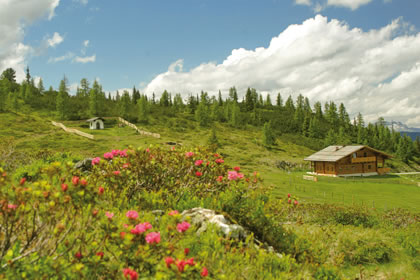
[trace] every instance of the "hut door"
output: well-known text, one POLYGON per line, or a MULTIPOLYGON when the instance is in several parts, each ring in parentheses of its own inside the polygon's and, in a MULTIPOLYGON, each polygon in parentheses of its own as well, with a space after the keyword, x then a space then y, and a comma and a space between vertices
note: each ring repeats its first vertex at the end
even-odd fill
POLYGON ((100 122, 97 121, 96 124, 96 129, 99 129, 97 130, 101 129, 100 126, 100 122))

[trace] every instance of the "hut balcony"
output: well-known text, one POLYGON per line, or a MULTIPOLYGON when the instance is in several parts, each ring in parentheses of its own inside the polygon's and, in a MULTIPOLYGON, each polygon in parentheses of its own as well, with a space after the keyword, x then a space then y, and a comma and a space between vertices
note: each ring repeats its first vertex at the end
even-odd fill
POLYGON ((352 158, 351 161, 353 163, 363 163, 372 162, 376 162, 376 157, 362 157, 358 158, 352 158))

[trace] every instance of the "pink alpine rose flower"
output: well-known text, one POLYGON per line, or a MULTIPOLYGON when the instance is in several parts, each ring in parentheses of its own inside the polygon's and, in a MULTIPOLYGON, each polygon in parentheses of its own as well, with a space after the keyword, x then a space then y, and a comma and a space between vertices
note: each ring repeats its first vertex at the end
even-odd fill
POLYGON ((21 179, 19 183, 20 185, 24 185, 27 179, 25 177, 21 178, 21 179))
POLYGON ((120 171, 118 169, 117 171, 113 171, 113 174, 117 176, 120 175, 120 171))
POLYGON ((130 219, 134 220, 138 218, 138 212, 134 210, 129 210, 128 212, 127 210, 126 217, 128 217, 130 219))
POLYGON ((75 186, 79 184, 79 178, 80 177, 74 176, 73 175, 72 180, 73 185, 75 185, 75 186))
POLYGON ((238 172, 240 171, 240 167, 236 166, 235 168, 234 166, 234 170, 238 172))
POLYGON ((201 274, 202 277, 204 277, 208 276, 208 269, 205 267, 203 267, 201 274))
POLYGON ((167 268, 170 268, 171 264, 175 263, 175 260, 171 257, 167 257, 166 256, 165 261, 167 268))
POLYGON ((184 232, 189 229, 191 225, 187 222, 184 221, 184 222, 177 224, 177 231, 180 232, 184 232))
POLYGON ((176 265, 178 269, 178 271, 182 273, 183 271, 184 273, 184 269, 186 265, 187 264, 185 260, 177 260, 176 265))
POLYGON ((224 160, 220 158, 216 159, 215 162, 219 164, 224 163, 224 160))
POLYGON ((202 172, 197 171, 195 174, 197 177, 201 177, 202 176, 202 172))
POLYGON ((199 166, 202 165, 203 161, 204 160, 196 160, 195 162, 195 166, 199 166))
POLYGON ((98 192, 101 196, 103 194, 105 189, 101 186, 98 188, 98 192))
POLYGON ((123 268, 123 273, 125 278, 131 280, 136 280, 138 279, 138 275, 137 272, 129 268, 125 268, 124 270, 123 268))
POLYGON ((113 159, 113 154, 109 152, 105 153, 104 154, 104 158, 107 159, 113 159))
POLYGON ((92 159, 92 164, 93 166, 99 164, 99 163, 101 159, 100 157, 96 157, 92 159))
POLYGON ((119 151, 120 158, 121 157, 127 157, 127 149, 126 149, 119 151))
POLYGON ((114 215, 114 213, 110 212, 106 212, 105 214, 110 221, 113 217, 114 215))
POLYGON ((121 167, 125 169, 129 167, 129 163, 124 163, 126 164, 122 164, 124 165, 121 167))
POLYGON ((112 150, 111 153, 114 157, 119 155, 120 154, 120 150, 112 150))
POLYGON ((195 155, 194 154, 193 152, 186 152, 185 155, 188 159, 189 158, 195 155))
POLYGON ((16 209, 17 207, 17 205, 15 204, 8 204, 7 208, 8 206, 8 209, 16 209))
POLYGON ((170 211, 168 214, 168 215, 173 216, 177 215, 180 213, 176 210, 172 210, 174 211, 170 211))
POLYGON ((235 171, 228 171, 228 179, 232 181, 233 180, 241 179, 245 176, 241 173, 239 173, 235 171))
POLYGON ((146 242, 150 244, 156 243, 156 244, 160 242, 161 241, 161 237, 159 232, 152 232, 148 234, 147 234, 145 238, 146 242))
POLYGON ((223 180, 223 176, 218 176, 218 178, 216 179, 218 182, 222 182, 223 180))

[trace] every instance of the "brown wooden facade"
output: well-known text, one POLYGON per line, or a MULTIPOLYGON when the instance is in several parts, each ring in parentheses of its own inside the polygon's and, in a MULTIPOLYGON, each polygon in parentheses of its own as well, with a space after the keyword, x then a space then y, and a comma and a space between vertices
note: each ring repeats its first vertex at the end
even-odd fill
MULTIPOLYGON (((311 162, 312 171, 317 174, 322 175, 334 175, 338 176, 342 175, 345 176, 369 174, 383 174, 387 173, 391 170, 385 167, 385 161, 391 156, 366 146, 355 146, 354 152, 349 148, 350 154, 337 158, 330 159, 326 157, 324 159, 321 154, 320 156, 314 155, 313 159, 308 158, 311 162)), ((341 146, 337 146, 336 151, 339 151, 341 146)), ((333 150, 330 154, 334 154, 333 150)))

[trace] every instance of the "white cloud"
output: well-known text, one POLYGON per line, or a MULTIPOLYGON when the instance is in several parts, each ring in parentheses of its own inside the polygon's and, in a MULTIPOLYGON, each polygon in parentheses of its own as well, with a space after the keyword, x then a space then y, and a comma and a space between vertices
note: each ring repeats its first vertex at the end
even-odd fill
POLYGON ((54 16, 54 12, 59 3, 59 0, 22 0, 18 1, 4 0, 0 0, 0 72, 7 68, 11 67, 16 70, 17 78, 18 81, 22 80, 25 76, 24 70, 26 57, 33 51, 32 47, 23 44, 24 33, 24 28, 40 18, 47 17, 50 21, 54 16))
POLYGON ((75 55, 73 54, 75 53, 69 52, 68 53, 62 56, 58 57, 50 57, 48 61, 48 63, 54 63, 63 61, 72 59, 75 55))
POLYGON ((355 10, 359 8, 360 6, 365 5, 371 2, 373 0, 328 0, 327 5, 330 6, 336 6, 350 8, 351 10, 355 10))
POLYGON ((77 2, 83 5, 87 5, 88 4, 88 0, 73 0, 73 2, 77 2))
POLYGON ((309 97, 312 102, 333 100, 338 103, 343 101, 351 114, 363 113, 368 119, 373 120, 380 116, 400 121, 411 120, 420 114, 420 33, 414 34, 403 33, 405 24, 400 20, 396 20, 381 29, 366 31, 357 28, 351 29, 344 23, 337 20, 328 21, 326 17, 318 15, 298 25, 291 25, 278 36, 273 38, 267 48, 261 47, 254 50, 236 49, 220 64, 211 62, 202 64, 186 72, 182 72, 183 61, 179 60, 172 64, 166 72, 158 75, 145 87, 144 92, 150 94, 154 92, 159 94, 166 89, 172 92, 197 93, 203 90, 215 95, 219 89, 226 93, 231 86, 236 86, 240 94, 244 94, 247 87, 253 87, 262 92, 274 94, 283 93, 283 97, 290 93, 300 93, 309 97), (174 71, 177 67, 180 71, 174 71))
POLYGON ((312 0, 295 0, 295 4, 300 5, 305 5, 310 6, 312 4, 311 1, 312 0))
POLYGON ((51 38, 47 39, 48 46, 53 47, 57 46, 58 45, 63 42, 64 38, 57 32, 55 32, 51 38))
POLYGON ((89 40, 85 40, 82 45, 81 53, 84 55, 86 54, 86 51, 88 47, 90 42, 89 40))
POLYGON ((73 62, 85 64, 85 63, 94 62, 96 61, 96 55, 92 55, 92 56, 81 57, 77 56, 73 59, 73 62))

